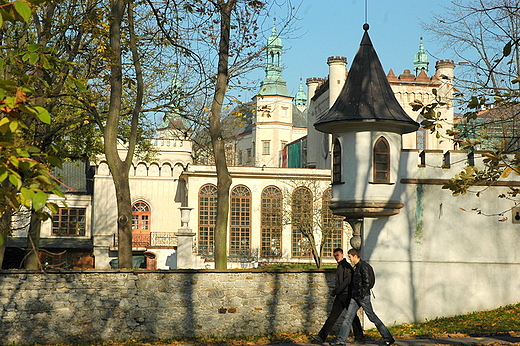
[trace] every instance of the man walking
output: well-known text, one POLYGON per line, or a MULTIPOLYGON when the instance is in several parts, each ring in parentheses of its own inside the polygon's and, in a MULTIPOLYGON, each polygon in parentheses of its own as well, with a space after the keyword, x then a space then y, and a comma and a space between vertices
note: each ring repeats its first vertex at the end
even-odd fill
POLYGON ((362 307, 368 318, 376 327, 383 338, 385 346, 393 345, 395 341, 388 329, 373 311, 372 305, 370 299, 370 291, 373 281, 371 269, 367 263, 360 258, 358 250, 351 248, 348 252, 348 258, 353 267, 352 292, 352 298, 348 307, 346 316, 338 334, 337 339, 331 346, 341 346, 345 345, 352 324, 355 318, 357 310, 362 307))
MULTIPOLYGON (((326 321, 318 334, 311 337, 322 344, 326 339, 331 330, 343 311, 343 310, 348 308, 351 297, 350 289, 352 280, 352 266, 347 261, 341 248, 337 248, 332 252, 338 264, 336 272, 336 284, 332 294, 336 296, 333 302, 332 309, 326 321)), ((352 324, 356 341, 359 343, 365 343, 365 339, 360 321, 357 315, 355 315, 352 324)))

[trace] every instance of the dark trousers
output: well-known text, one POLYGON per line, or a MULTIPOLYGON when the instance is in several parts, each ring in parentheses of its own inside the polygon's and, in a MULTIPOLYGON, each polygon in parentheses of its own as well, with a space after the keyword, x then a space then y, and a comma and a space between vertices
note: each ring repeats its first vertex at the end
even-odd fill
MULTIPOLYGON (((350 294, 340 294, 335 297, 332 307, 331 311, 327 319, 322 328, 318 334, 321 338, 321 339, 325 341, 328 335, 341 315, 344 309, 348 308, 350 301, 350 294)), ((359 341, 364 340, 364 336, 363 331, 359 317, 356 315, 353 321, 352 326, 353 331, 355 340, 359 341)))

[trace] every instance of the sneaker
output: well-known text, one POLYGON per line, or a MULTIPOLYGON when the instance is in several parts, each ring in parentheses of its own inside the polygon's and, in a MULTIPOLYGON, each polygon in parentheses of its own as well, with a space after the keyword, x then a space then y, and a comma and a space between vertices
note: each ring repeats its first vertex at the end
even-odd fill
POLYGON ((324 343, 324 340, 318 335, 311 335, 311 339, 315 342, 322 344, 324 343))
POLYGON ((364 338, 355 338, 354 343, 355 344, 362 345, 366 344, 366 339, 364 338))
POLYGON ((328 344, 331 346, 346 346, 346 343, 344 342, 335 341, 328 344))
POLYGON ((394 344, 395 343, 395 339, 393 338, 389 339, 391 340, 385 340, 384 343, 385 346, 389 346, 394 344))

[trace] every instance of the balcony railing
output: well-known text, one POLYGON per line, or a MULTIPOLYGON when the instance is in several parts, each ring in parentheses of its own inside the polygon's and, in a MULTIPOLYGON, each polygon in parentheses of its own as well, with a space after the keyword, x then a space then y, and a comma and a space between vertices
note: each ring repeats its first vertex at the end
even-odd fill
MULTIPOLYGON (((134 231, 132 234, 132 247, 135 248, 158 247, 173 247, 177 245, 177 240, 174 232, 138 232, 134 231)), ((118 239, 116 233, 113 236, 113 247, 118 247, 118 239)))
POLYGON ((151 240, 152 246, 161 246, 172 247, 177 245, 177 239, 174 232, 152 232, 151 235, 151 240))

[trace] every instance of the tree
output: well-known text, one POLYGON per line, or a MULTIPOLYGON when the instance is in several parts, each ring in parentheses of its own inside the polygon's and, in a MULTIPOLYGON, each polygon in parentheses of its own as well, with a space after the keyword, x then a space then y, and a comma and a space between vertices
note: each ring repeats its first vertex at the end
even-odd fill
MULTIPOLYGON (((239 0, 191 1, 187 0, 176 3, 176 7, 160 7, 148 2, 154 9, 159 27, 167 40, 176 47, 182 46, 183 56, 200 70, 197 78, 192 78, 198 85, 194 86, 192 81, 186 80, 185 85, 193 85, 190 90, 196 90, 202 95, 206 95, 201 102, 205 107, 194 113, 196 117, 187 117, 197 123, 203 125, 207 122, 209 137, 211 139, 212 157, 216 167, 217 177, 217 215, 215 229, 215 268, 227 268, 227 243, 230 187, 231 179, 227 166, 225 148, 225 135, 223 123, 223 111, 233 104, 233 100, 228 98, 227 92, 230 87, 240 86, 243 74, 259 65, 255 63, 260 56, 265 46, 263 39, 259 37, 260 29, 258 17, 267 10, 266 2, 255 0, 239 0), (181 45, 179 37, 185 38, 181 45), (170 17, 174 20, 164 20, 170 17)), ((289 18, 294 9, 289 5, 289 18)))
MULTIPOLYGON (((456 124, 444 124, 436 109, 445 103, 439 99, 429 105, 423 105, 419 102, 415 102, 415 110, 420 111, 425 119, 422 125, 434 132, 443 126, 454 126, 448 133, 453 141, 461 148, 470 151, 485 150, 483 163, 483 167, 469 166, 446 183, 443 188, 450 189, 454 195, 465 194, 477 186, 483 187, 474 191, 478 197, 483 188, 500 179, 505 178, 511 173, 520 174, 520 156, 517 138, 518 117, 520 113, 519 101, 520 63, 520 6, 518 2, 509 0, 493 1, 482 0, 470 1, 455 0, 447 9, 445 14, 434 16, 432 23, 422 25, 445 43, 445 47, 451 49, 461 62, 456 84, 458 89, 456 95, 463 111, 456 124)), ((515 205, 520 202, 515 199, 520 191, 511 186, 509 192, 498 197, 513 199, 515 205)))
POLYGON ((320 181, 316 179, 311 179, 307 180, 292 180, 287 183, 288 187, 283 194, 283 200, 284 210, 282 214, 282 224, 291 226, 293 250, 299 252, 295 256, 312 256, 317 268, 321 268, 322 264, 322 260, 325 252, 332 254, 333 249, 337 247, 342 247, 341 241, 345 232, 346 225, 342 217, 333 214, 329 206, 331 197, 331 190, 328 182, 320 181))
MULTIPOLYGON (((57 205, 48 201, 48 195, 52 193, 62 196, 50 173, 53 167, 61 165, 61 161, 48 153, 44 152, 26 140, 25 133, 33 122, 39 125, 51 123, 51 117, 47 110, 41 105, 36 87, 40 81, 37 75, 34 79, 30 75, 16 73, 16 69, 11 68, 16 61, 5 57, 0 60, 0 68, 2 75, 0 82, 0 144, 0 218, 0 268, 5 250, 5 239, 10 234, 11 218, 12 214, 23 208, 30 210, 34 224, 49 217, 49 211, 57 211, 57 205)), ((9 3, 0 2, 0 25, 4 25, 8 29, 15 27, 18 22, 29 23, 33 10, 33 2, 17 1, 9 3)), ((46 57, 45 52, 33 47, 25 47, 18 53, 22 56, 36 54, 40 57, 46 57)), ((36 69, 36 61, 28 58, 30 64, 36 69)))

